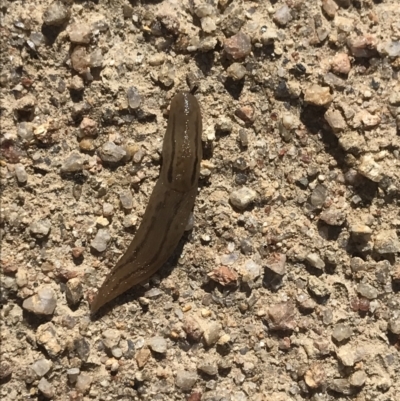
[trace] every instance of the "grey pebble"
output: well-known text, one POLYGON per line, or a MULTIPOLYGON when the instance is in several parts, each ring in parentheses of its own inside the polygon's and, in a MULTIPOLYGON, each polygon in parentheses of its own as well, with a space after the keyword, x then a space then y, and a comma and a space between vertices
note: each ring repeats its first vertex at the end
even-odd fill
POLYGON ((377 253, 382 255, 389 254, 394 254, 400 251, 400 242, 396 230, 383 230, 379 232, 375 235, 374 245, 374 249, 377 253))
POLYGON ((128 104, 131 109, 137 109, 140 105, 142 101, 142 100, 141 96, 137 88, 132 86, 128 88, 127 93, 128 104))
POLYGON ((347 340, 352 336, 353 332, 351 328, 347 325, 340 323, 336 325, 335 326, 333 330, 332 335, 332 336, 336 341, 341 342, 345 340, 347 340))
POLYGON ((61 26, 69 20, 71 14, 69 9, 60 1, 54 1, 48 6, 43 15, 43 21, 45 25, 54 26, 61 26))
POLYGON ((38 389, 42 394, 44 397, 50 399, 54 397, 54 388, 51 383, 47 382, 49 381, 43 377, 42 377, 39 382, 38 385, 38 389))
POLYGON ((278 24, 280 26, 286 26, 292 19, 292 18, 289 7, 285 4, 279 8, 275 13, 273 17, 274 22, 278 24))
POLYGON ((122 348, 117 347, 116 348, 112 348, 111 353, 114 358, 119 359, 122 357, 123 353, 121 349, 122 348))
POLYGON ((85 44, 89 44, 92 36, 90 25, 81 23, 74 23, 69 26, 69 38, 72 43, 85 44))
POLYGON ((396 335, 400 335, 400 312, 397 312, 397 315, 393 316, 389 321, 388 326, 389 331, 396 335))
POLYGON ((312 266, 320 270, 323 270, 325 266, 325 262, 320 258, 318 254, 314 253, 309 253, 306 257, 306 261, 312 266))
POLYGON ((176 377, 175 384, 184 391, 188 391, 192 389, 192 388, 195 384, 197 380, 197 374, 194 372, 192 372, 184 370, 180 370, 179 372, 178 370, 176 377))
POLYGON ((78 304, 83 297, 83 286, 81 282, 80 278, 76 277, 69 280, 66 285, 66 298, 69 305, 73 306, 78 304))
POLYGON ((49 233, 51 228, 51 223, 49 220, 45 219, 46 220, 39 220, 32 223, 31 223, 29 228, 30 232, 34 237, 38 238, 42 238, 46 237, 49 233))
POLYGON ((327 191, 326 187, 320 184, 318 184, 314 189, 310 197, 310 201, 311 205, 317 208, 321 208, 325 201, 327 196, 327 191))
POLYGON ((309 289, 315 296, 319 298, 324 298, 326 297, 331 293, 325 285, 323 281, 314 276, 310 276, 308 280, 308 287, 309 289))
POLYGON ((362 296, 370 300, 377 298, 378 294, 378 291, 372 285, 365 283, 359 283, 357 287, 357 292, 362 296))
POLYGON ((83 158, 81 154, 77 152, 72 152, 64 161, 61 167, 61 172, 64 173, 74 173, 82 171, 83 167, 83 158))
POLYGON ((7 378, 12 375, 13 370, 13 366, 9 361, 3 360, 1 361, 0 362, 0 380, 6 379, 7 378))
POLYGON ((199 370, 204 373, 211 376, 215 376, 218 372, 218 367, 216 361, 211 358, 205 358, 199 362, 197 366, 198 370, 199 370))
POLYGON ((78 377, 80 373, 80 369, 75 367, 76 368, 71 368, 67 370, 67 374, 68 380, 71 384, 74 384, 77 380, 78 377))
POLYGON ((96 234, 95 238, 92 241, 90 245, 92 248, 99 252, 104 252, 106 249, 111 238, 109 231, 106 229, 99 229, 96 234))
POLYGON ((19 184, 24 184, 27 182, 28 176, 25 170, 25 166, 19 163, 15 165, 15 175, 17 180, 19 184))
POLYGON ((247 72, 246 68, 241 64, 239 63, 232 63, 227 69, 227 73, 229 77, 236 81, 242 80, 245 76, 247 72))
POLYGON ((367 379, 367 377, 366 373, 362 370, 358 370, 352 374, 349 379, 350 384, 355 387, 362 387, 365 383, 367 379))
POLYGON ((101 148, 99 152, 99 156, 103 162, 112 163, 117 163, 121 161, 126 155, 126 151, 122 147, 118 146, 113 142, 106 142, 101 148))
POLYGON ((74 349, 79 359, 85 362, 88 360, 90 353, 90 344, 88 340, 85 338, 80 336, 74 339, 74 349))
POLYGON ((206 325, 205 324, 203 335, 204 340, 207 346, 210 346, 214 344, 218 341, 220 337, 221 327, 220 323, 216 322, 211 322, 206 325))
POLYGON ((89 392, 91 385, 92 381, 92 377, 85 373, 80 373, 77 379, 75 387, 77 391, 81 392, 82 394, 86 394, 89 392))
POLYGON ((36 294, 24 300, 22 307, 26 310, 38 315, 48 315, 46 316, 52 315, 56 306, 57 302, 56 295, 51 287, 47 286, 43 286, 39 288, 36 294))
POLYGON ((157 353, 162 353, 160 354, 166 353, 167 349, 167 342, 163 337, 159 336, 156 336, 149 339, 148 344, 149 348, 153 351, 157 353))
POLYGON ((36 361, 32 364, 31 363, 30 367, 36 374, 39 378, 45 376, 51 369, 53 365, 54 364, 50 361, 44 358, 43 358, 36 361))
POLYGON ((230 195, 229 199, 232 205, 240 210, 244 210, 256 199, 257 195, 256 191, 246 187, 242 187, 242 188, 233 191, 230 195))
POLYGON ((122 207, 126 210, 131 210, 133 207, 133 199, 131 191, 128 189, 123 191, 119 194, 119 196, 122 207))

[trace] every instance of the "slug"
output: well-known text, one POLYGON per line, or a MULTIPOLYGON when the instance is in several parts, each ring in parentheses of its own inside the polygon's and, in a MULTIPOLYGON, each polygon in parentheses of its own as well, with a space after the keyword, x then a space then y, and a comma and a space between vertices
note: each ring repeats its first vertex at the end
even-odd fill
POLYGON ((107 276, 91 304, 91 314, 95 313, 104 305, 137 284, 149 278, 167 261, 178 244, 183 234, 193 207, 198 188, 198 182, 202 150, 201 142, 202 122, 200 107, 195 97, 189 93, 179 93, 172 98, 167 128, 164 138, 162 152, 162 164, 159 177, 152 192, 142 220, 133 240, 127 250, 107 276))

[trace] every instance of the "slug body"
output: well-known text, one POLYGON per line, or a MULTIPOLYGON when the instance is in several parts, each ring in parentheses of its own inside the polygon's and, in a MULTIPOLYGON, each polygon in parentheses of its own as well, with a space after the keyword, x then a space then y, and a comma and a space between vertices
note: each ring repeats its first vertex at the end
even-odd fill
POLYGON ((153 275, 168 259, 178 244, 183 234, 193 207, 198 187, 198 180, 202 153, 201 138, 202 124, 200 107, 195 97, 188 93, 179 93, 172 99, 167 129, 163 143, 162 156, 163 160, 159 177, 151 195, 141 223, 128 249, 108 275, 91 304, 91 312, 95 313, 99 308, 137 284, 144 281, 153 275))

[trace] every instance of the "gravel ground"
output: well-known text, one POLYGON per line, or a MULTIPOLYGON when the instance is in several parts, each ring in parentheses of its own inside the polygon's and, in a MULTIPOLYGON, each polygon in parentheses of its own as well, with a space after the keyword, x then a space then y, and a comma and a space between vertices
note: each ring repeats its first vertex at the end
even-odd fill
POLYGON ((244 1, 236 0, 90 1, 1 0, 1 8, 1 282, 1 332, 0 399, 5 400, 102 400, 279 401, 324 400, 397 401, 400 393, 400 8, 398 0, 330 0, 244 1), (105 307, 98 316, 90 317, 89 303, 111 267, 126 250, 138 226, 160 169, 160 153, 171 97, 180 90, 194 91, 202 108, 204 156, 193 224, 166 265, 148 282, 133 289, 105 307))

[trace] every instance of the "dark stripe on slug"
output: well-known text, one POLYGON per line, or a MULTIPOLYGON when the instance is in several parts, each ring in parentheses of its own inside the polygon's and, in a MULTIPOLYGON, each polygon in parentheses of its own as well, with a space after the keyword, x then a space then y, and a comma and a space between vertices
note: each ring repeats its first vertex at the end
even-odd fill
MULTIPOLYGON (((193 165, 192 170, 191 183, 192 187, 195 183, 198 171, 198 160, 199 148, 198 150, 199 142, 199 134, 200 136, 199 129, 199 124, 198 115, 196 115, 195 127, 196 131, 194 145, 195 154, 196 156, 193 165)), ((201 147, 201 142, 200 145, 201 147)))
POLYGON ((172 128, 171 143, 170 145, 172 150, 170 163, 168 167, 167 179, 170 184, 172 183, 174 174, 173 175, 173 171, 175 163, 175 139, 176 129, 175 131, 176 125, 176 118, 175 113, 173 113, 172 118, 172 128))

